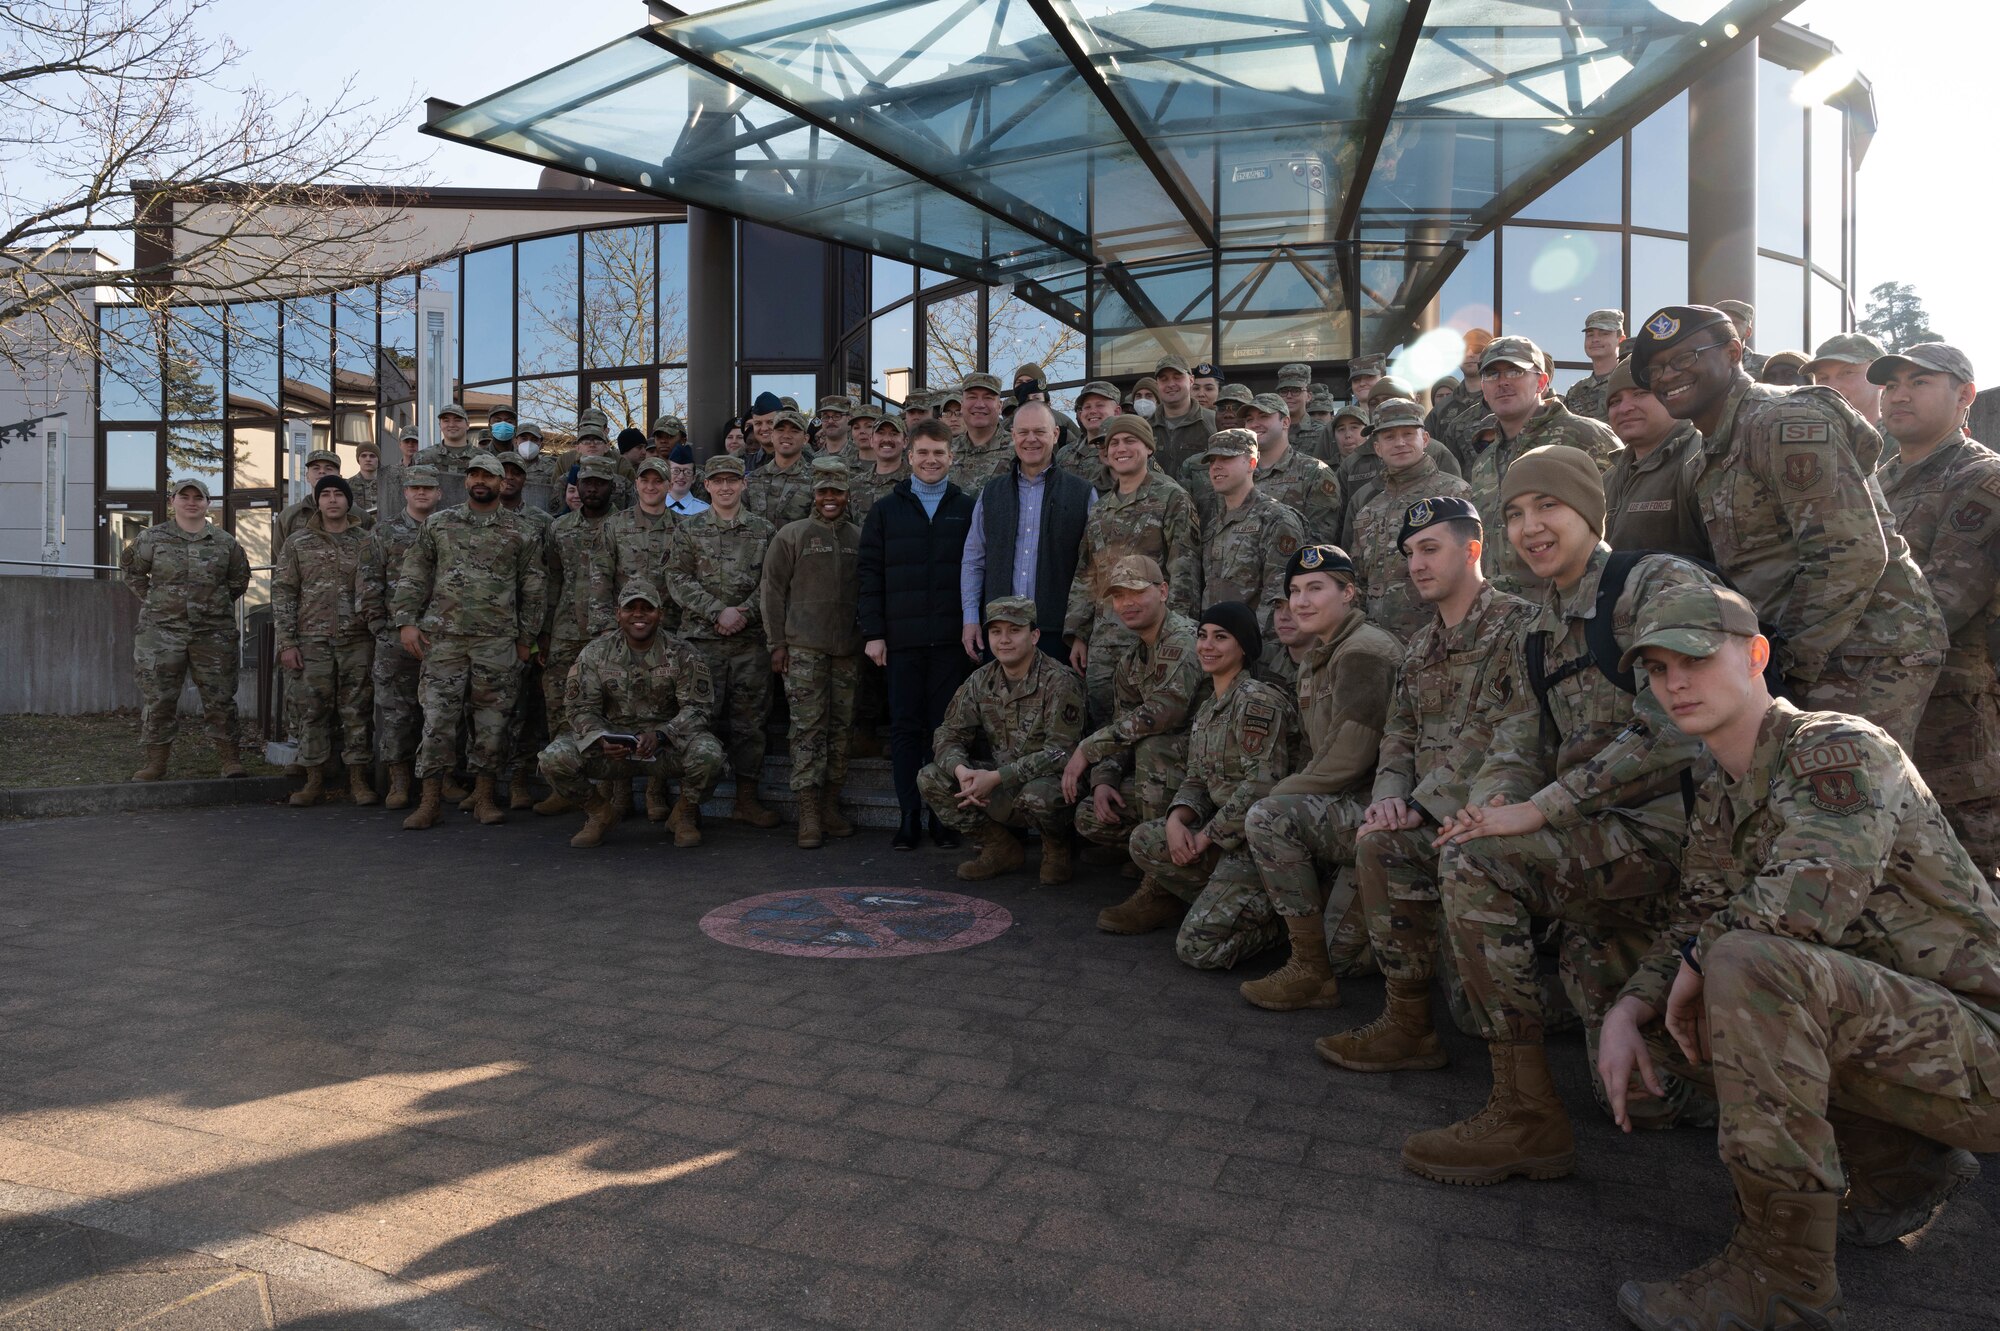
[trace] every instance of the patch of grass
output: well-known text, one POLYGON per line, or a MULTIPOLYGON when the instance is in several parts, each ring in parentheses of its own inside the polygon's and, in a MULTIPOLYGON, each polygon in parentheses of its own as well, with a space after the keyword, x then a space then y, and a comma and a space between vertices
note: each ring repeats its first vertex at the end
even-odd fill
MULTIPOLYGON (((129 710, 73 716, 0 714, 0 788, 33 788, 124 783, 145 759, 138 739, 138 713, 129 710)), ((199 718, 183 716, 167 774, 169 780, 212 778, 220 775, 220 759, 199 718)), ((241 726, 240 755, 251 776, 277 776, 281 770, 262 762, 262 742, 252 726, 241 726)))

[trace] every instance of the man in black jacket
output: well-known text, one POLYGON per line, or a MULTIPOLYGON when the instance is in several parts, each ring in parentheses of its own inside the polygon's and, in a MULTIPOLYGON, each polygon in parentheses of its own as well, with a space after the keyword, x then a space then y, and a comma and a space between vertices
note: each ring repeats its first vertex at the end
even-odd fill
MULTIPOLYGON (((917 847, 924 808, 917 789, 917 772, 932 759, 932 738, 954 694, 974 666, 961 645, 960 562, 975 508, 974 500, 946 478, 952 464, 949 427, 929 419, 911 428, 907 459, 912 473, 870 508, 860 537, 858 619, 868 658, 886 670, 892 770, 902 818, 892 844, 900 851, 917 847)), ((959 835, 941 823, 933 811, 928 827, 938 845, 959 845, 959 835)))

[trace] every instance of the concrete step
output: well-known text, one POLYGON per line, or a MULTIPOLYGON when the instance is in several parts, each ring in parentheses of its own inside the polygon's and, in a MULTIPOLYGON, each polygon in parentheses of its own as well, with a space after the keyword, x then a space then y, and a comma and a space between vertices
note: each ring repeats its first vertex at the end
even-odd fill
MULTIPOLYGON (((858 827, 892 830, 899 824, 900 810, 893 789, 890 765, 886 759, 852 759, 841 793, 841 808, 847 819, 858 827)), ((761 801, 791 823, 797 822, 797 796, 790 788, 791 763, 788 757, 773 756, 766 758, 756 791, 761 801)), ((734 801, 737 787, 733 779, 725 778, 702 806, 704 817, 725 818, 734 801)), ((643 806, 643 778, 634 779, 635 799, 643 806)))

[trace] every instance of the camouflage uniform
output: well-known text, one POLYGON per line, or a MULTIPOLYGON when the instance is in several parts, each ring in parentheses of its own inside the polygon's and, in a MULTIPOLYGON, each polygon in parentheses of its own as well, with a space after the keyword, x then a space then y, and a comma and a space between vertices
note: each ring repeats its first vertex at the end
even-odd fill
POLYGON ((1602 480, 1607 504, 1603 538, 1615 550, 1657 550, 1712 562, 1713 552, 1690 478, 1688 462, 1700 448, 1700 434, 1690 422, 1683 422, 1642 459, 1630 448, 1620 449, 1602 480))
POLYGON ((538 764, 544 778, 555 792, 579 803, 589 798, 591 782, 630 778, 637 772, 682 779, 682 796, 697 806, 708 797, 725 762, 722 748, 710 730, 713 700, 708 670, 699 653, 673 635, 658 631, 644 650, 636 652, 617 628, 585 644, 567 678, 566 726, 540 754, 538 764), (608 759, 589 750, 606 733, 641 734, 651 729, 664 735, 654 763, 608 759))
POLYGON ((1962 850, 1914 767, 1884 731, 1853 716, 1799 711, 1780 699, 1766 714, 1749 770, 1735 782, 1705 762, 1672 921, 1624 990, 1662 1012, 1685 945, 1699 970, 1713 1058, 1709 1068, 1689 1069, 1676 1051, 1656 1046, 1681 1073, 1713 1080, 1720 1106, 1719 1150, 1725 1163, 1787 1189, 1841 1193, 1850 1181, 1841 1156, 1866 1157, 1860 1147, 1889 1138, 1990 1152, 2000 1148, 2000 912, 1989 878, 1962 850))
POLYGON ((616 626, 616 598, 619 585, 616 579, 617 548, 612 515, 592 520, 581 509, 563 514, 552 522, 539 548, 547 569, 550 607, 545 629, 550 644, 541 670, 548 728, 551 734, 561 733, 568 672, 585 645, 616 626))
POLYGON ((1089 482, 1100 497, 1115 489, 1117 479, 1099 449, 1104 440, 1100 436, 1095 438, 1081 437, 1073 440, 1057 449, 1053 459, 1054 465, 1089 482))
POLYGON ((1272 625, 1272 613, 1286 598, 1284 573, 1287 562, 1303 542, 1302 525, 1296 512, 1253 487, 1237 509, 1221 508, 1213 522, 1201 525, 1201 595, 1206 604, 1238 599, 1253 608, 1266 644, 1265 658, 1284 653, 1272 625))
MULTIPOLYGON (((1333 542, 1338 532, 1344 505, 1342 484, 1335 469, 1309 453, 1300 450, 1295 440, 1275 463, 1261 457, 1254 478, 1258 492, 1291 508, 1300 518, 1304 543, 1333 542)), ((1203 522, 1208 523, 1209 515, 1203 513, 1203 522)))
POLYGON ((417 696, 422 660, 404 650, 391 619, 390 601, 406 553, 418 538, 421 526, 404 514, 381 521, 370 535, 370 544, 362 571, 363 615, 374 638, 372 680, 376 713, 374 731, 377 757, 386 764, 405 763, 414 759, 424 720, 417 696))
POLYGON ((1211 436, 1216 432, 1215 417, 1213 410, 1195 404, 1190 400, 1190 411, 1182 417, 1169 417, 1164 414, 1164 403, 1160 415, 1152 424, 1154 439, 1154 456, 1161 472, 1170 478, 1179 475, 1183 463, 1205 449, 1211 436))
POLYGON ((669 556, 666 591, 681 609, 681 636, 706 660, 716 698, 716 717, 726 717, 728 751, 738 787, 753 791, 762 771, 772 676, 758 593, 765 551, 776 531, 765 519, 741 510, 734 522, 725 522, 713 508, 677 524, 669 556), (733 635, 724 635, 716 626, 717 617, 730 607, 741 610, 750 622, 733 635))
POLYGON ((1193 865, 1177 865, 1170 854, 1165 817, 1143 823, 1132 832, 1129 845, 1132 858, 1146 876, 1190 904, 1176 939, 1176 957, 1199 969, 1226 969, 1276 943, 1285 933, 1258 878, 1245 837, 1244 821, 1251 809, 1295 763, 1300 736, 1297 709, 1287 695, 1245 673, 1240 674, 1224 697, 1207 696, 1190 727, 1187 772, 1168 809, 1185 806, 1195 814, 1191 830, 1209 834, 1210 846, 1193 865))
MULTIPOLYGON (((439 512, 447 507, 462 504, 466 498, 464 479, 467 462, 478 452, 469 435, 466 444, 458 448, 451 448, 441 443, 419 451, 412 465, 418 467, 429 467, 436 471, 440 484, 439 512)), ((561 487, 557 485, 558 499, 561 487)))
POLYGON ((978 495, 984 484, 1008 466, 1014 456, 1010 422, 1003 419, 996 426, 994 436, 983 446, 976 445, 963 430, 953 434, 950 445, 953 459, 948 479, 970 495, 978 495))
POLYGON ((1289 427, 1289 438, 1292 448, 1332 468, 1338 468, 1339 454, 1332 422, 1320 422, 1308 416, 1303 420, 1292 421, 1289 427))
POLYGON ((469 703, 471 714, 466 768, 477 776, 499 777, 506 758, 506 725, 518 684, 519 648, 531 648, 544 621, 546 584, 540 545, 528 524, 501 510, 479 513, 464 505, 433 513, 404 557, 392 602, 395 627, 417 626, 430 640, 418 687, 425 721, 414 773, 424 779, 449 775, 457 762, 460 725, 469 703))
POLYGON ((1909 747, 1948 647, 1944 621, 1879 488, 1867 474, 1880 450, 1880 437, 1835 391, 1825 387, 1786 389, 1739 383, 1692 464, 1692 477, 1720 570, 1777 631, 1789 694, 1805 706, 1865 716, 1909 747))
MULTIPOLYGON (((517 685, 506 725, 507 769, 512 780, 523 783, 533 768, 535 757, 550 737, 545 684, 545 661, 540 653, 516 667, 517 685)), ((502 510, 530 531, 545 571, 547 567, 547 541, 555 519, 547 512, 522 502, 511 506, 503 499, 502 510)), ((526 784, 514 784, 512 792, 524 795, 526 784)))
POLYGON ((1080 740, 1084 721, 1083 688, 1075 672, 1038 650, 1030 654, 1028 673, 1021 681, 1010 680, 997 660, 981 665, 957 690, 933 741, 934 760, 918 773, 918 786, 926 803, 942 823, 963 833, 975 833, 987 819, 1009 827, 1035 827, 1046 838, 1067 838, 1074 818, 1073 806, 1063 798, 1060 773, 1080 740), (956 769, 961 766, 1000 772, 1002 778, 984 810, 965 810, 958 806, 956 769), (983 737, 992 752, 991 762, 974 762, 969 755, 974 742, 983 737))
MULTIPOLYGON (((667 560, 674 530, 681 518, 670 507, 656 517, 647 515, 636 505, 612 516, 609 521, 611 542, 614 548, 614 573, 612 585, 620 590, 631 580, 642 579, 664 588, 667 581, 667 560)), ((671 631, 677 627, 678 619, 675 606, 671 602, 662 608, 662 628, 671 631)))
POLYGON ((856 472, 851 478, 849 509, 849 519, 857 528, 864 524, 868 513, 875 504, 891 493, 896 485, 912 475, 906 455, 890 473, 882 474, 871 464, 868 470, 856 472))
POLYGON ((1194 614, 1200 605, 1200 541, 1194 509, 1186 493, 1164 475, 1150 470, 1129 496, 1114 489, 1093 505, 1086 521, 1063 628, 1064 638, 1078 638, 1089 644, 1085 684, 1092 719, 1108 718, 1112 712, 1112 677, 1117 664, 1137 640, 1110 611, 1102 583, 1119 559, 1136 554, 1152 558, 1167 575, 1170 607, 1184 614, 1194 614))
POLYGON ((1956 431, 1919 464, 1891 461, 1877 476, 1897 524, 1941 609, 1950 637, 1945 663, 1923 713, 1910 754, 1975 864, 1990 874, 2000 863, 2000 687, 1991 644, 2000 616, 2000 455, 1956 431))
POLYGON ((248 561, 235 538, 210 522, 190 535, 171 520, 147 528, 123 550, 120 563, 126 583, 142 601, 134 638, 135 673, 141 702, 141 744, 148 747, 171 745, 177 736, 177 710, 185 679, 191 675, 201 699, 208 734, 219 742, 235 743, 239 642, 233 606, 251 582, 248 561))
POLYGON ((378 469, 378 475, 373 478, 357 475, 346 478, 353 498, 351 511, 358 526, 365 518, 370 525, 376 520, 380 494, 381 474, 378 469))
POLYGON ((830 786, 837 790, 846 776, 858 684, 861 640, 858 624, 858 528, 845 518, 833 524, 816 515, 786 525, 774 536, 764 557, 760 597, 763 623, 771 651, 786 648, 790 661, 782 678, 789 707, 789 743, 792 762, 791 790, 802 792, 830 786))
POLYGON ((1382 486, 1353 517, 1353 542, 1351 553, 1362 574, 1368 616, 1372 622, 1404 642, 1435 620, 1435 611, 1418 597, 1408 577, 1407 558, 1400 549, 1398 534, 1409 506, 1424 498, 1470 496, 1470 487, 1464 480, 1444 474, 1428 456, 1406 468, 1383 474, 1382 486))
POLYGON ((1102 784, 1118 789, 1126 805, 1113 824, 1099 821, 1090 793, 1076 803, 1075 827, 1084 838, 1099 845, 1124 845, 1137 823, 1165 817, 1186 765, 1187 727, 1194 698, 1206 684, 1195 653, 1196 626, 1190 618, 1169 610, 1151 647, 1139 639, 1119 662, 1113 676, 1113 712, 1111 720, 1082 741, 1089 791, 1102 784))
POLYGON ((1517 436, 1506 438, 1496 417, 1486 414, 1468 433, 1472 452, 1464 475, 1486 530, 1500 537, 1487 542, 1481 562, 1488 577, 1509 593, 1532 595, 1540 594, 1544 584, 1529 569, 1504 535, 1506 528, 1501 500, 1502 482, 1512 461, 1531 449, 1549 444, 1576 447, 1593 456, 1601 473, 1608 471, 1624 446, 1604 423, 1573 414, 1558 401, 1545 401, 1536 408, 1517 436))
POLYGON ((1349 612, 1329 641, 1313 644, 1301 664, 1296 685, 1307 759, 1301 771, 1287 774, 1248 811, 1244 835, 1262 890, 1277 915, 1299 917, 1326 915, 1332 936, 1329 952, 1337 973, 1352 973, 1366 953, 1367 941, 1353 898, 1354 835, 1367 805, 1363 784, 1373 770, 1402 650, 1400 643, 1357 608, 1349 612))
POLYGON ((1608 396, 1609 372, 1601 374, 1593 372, 1571 386, 1561 397, 1565 407, 1571 414, 1608 423, 1608 396))
POLYGON ((366 617, 364 570, 372 544, 368 533, 351 524, 339 533, 328 533, 316 517, 287 540, 278 558, 272 581, 272 606, 276 651, 299 650, 303 668, 298 672, 300 729, 297 761, 305 767, 319 766, 331 758, 336 717, 341 741, 340 758, 346 767, 365 767, 371 760, 373 642, 366 617))
POLYGON ((774 531, 792 522, 807 518, 812 511, 813 491, 810 456, 802 451, 789 468, 782 468, 775 461, 750 473, 746 480, 741 502, 741 509, 768 522, 774 531))
POLYGON ((1472 446, 1472 433, 1490 413, 1482 394, 1479 382, 1479 372, 1475 369, 1467 382, 1442 405, 1433 408, 1426 419, 1426 431, 1433 440, 1444 444, 1459 461, 1462 472, 1469 481, 1474 453, 1472 446))

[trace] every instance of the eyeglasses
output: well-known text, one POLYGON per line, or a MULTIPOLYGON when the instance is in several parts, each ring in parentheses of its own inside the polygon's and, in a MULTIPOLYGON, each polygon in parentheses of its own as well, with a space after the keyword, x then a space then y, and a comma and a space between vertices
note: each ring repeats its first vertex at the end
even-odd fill
MULTIPOLYGON (((1702 354, 1725 344, 1712 343, 1702 346, 1685 350, 1673 356, 1664 362, 1664 367, 1682 375, 1692 371, 1702 354)), ((1650 373, 1657 373, 1661 365, 1656 364, 1649 367, 1650 373)))
POLYGON ((1530 372, 1521 366, 1509 364, 1496 364, 1481 371, 1481 379, 1496 380, 1513 380, 1524 376, 1530 372))

